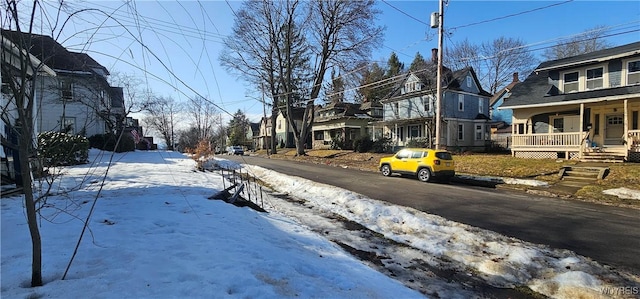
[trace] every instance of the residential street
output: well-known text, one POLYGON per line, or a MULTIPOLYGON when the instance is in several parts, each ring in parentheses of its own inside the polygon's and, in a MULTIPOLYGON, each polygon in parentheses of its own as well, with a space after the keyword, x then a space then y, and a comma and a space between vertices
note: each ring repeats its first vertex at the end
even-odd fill
POLYGON ((223 158, 243 163, 261 166, 279 172, 343 188, 360 193, 371 198, 410 207, 454 221, 463 223, 489 230, 530 242, 548 245, 555 248, 567 249, 607 265, 628 270, 636 275, 640 275, 640 232, 637 228, 640 218, 638 210, 567 200, 537 196, 513 191, 498 190, 464 185, 432 183, 425 184, 414 179, 395 177, 388 178, 376 173, 341 168, 330 166, 246 156, 226 156, 223 158))

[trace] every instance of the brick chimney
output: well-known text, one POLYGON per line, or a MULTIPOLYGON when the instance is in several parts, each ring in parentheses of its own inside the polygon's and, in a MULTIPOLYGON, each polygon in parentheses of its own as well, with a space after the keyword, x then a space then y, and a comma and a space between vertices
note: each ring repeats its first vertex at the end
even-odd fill
POLYGON ((433 64, 437 64, 438 60, 438 50, 437 48, 433 48, 431 49, 432 55, 431 60, 433 64))

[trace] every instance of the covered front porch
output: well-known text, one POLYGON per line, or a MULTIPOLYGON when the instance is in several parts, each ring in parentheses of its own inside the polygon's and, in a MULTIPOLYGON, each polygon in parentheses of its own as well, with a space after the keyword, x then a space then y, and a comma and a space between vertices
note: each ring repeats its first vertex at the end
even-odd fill
POLYGON ((550 107, 535 107, 519 109, 514 109, 511 152, 513 156, 525 158, 576 159, 582 160, 600 157, 604 159, 618 159, 622 161, 631 161, 640 162, 640 131, 639 124, 640 98, 631 99, 604 99, 576 104, 550 105, 550 107))

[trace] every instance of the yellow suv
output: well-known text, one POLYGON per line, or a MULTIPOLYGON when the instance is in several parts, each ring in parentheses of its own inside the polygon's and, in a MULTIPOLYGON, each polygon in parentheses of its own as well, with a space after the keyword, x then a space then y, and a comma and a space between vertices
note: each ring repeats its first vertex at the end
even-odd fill
POLYGON ((415 175, 420 181, 427 182, 434 178, 441 178, 447 181, 455 175, 455 166, 452 156, 449 152, 442 150, 437 150, 421 148, 406 148, 397 152, 394 156, 381 158, 379 164, 379 169, 384 176, 389 176, 395 173, 415 175))

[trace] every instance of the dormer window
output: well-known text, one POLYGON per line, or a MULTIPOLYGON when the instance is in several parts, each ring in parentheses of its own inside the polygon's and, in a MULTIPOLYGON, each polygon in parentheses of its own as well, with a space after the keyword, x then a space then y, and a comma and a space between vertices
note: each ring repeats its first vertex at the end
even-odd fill
POLYGON ((469 76, 467 76, 466 79, 466 84, 468 88, 471 88, 472 86, 472 78, 469 76))
POLYGON ((405 91, 406 93, 416 91, 420 91, 421 89, 421 84, 418 82, 412 81, 414 82, 407 82, 405 85, 405 91))
POLYGON ((635 60, 637 61, 631 61, 627 63, 627 85, 629 85, 640 84, 640 60, 635 60))
POLYGON ((603 75, 604 71, 602 67, 598 67, 600 68, 587 69, 586 74, 587 74, 586 81, 586 86, 588 90, 593 89, 602 88, 603 86, 603 75))
POLYGON ((579 91, 579 74, 576 70, 576 72, 566 73, 564 74, 563 79, 563 89, 564 93, 576 92, 579 91))

